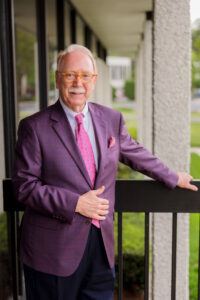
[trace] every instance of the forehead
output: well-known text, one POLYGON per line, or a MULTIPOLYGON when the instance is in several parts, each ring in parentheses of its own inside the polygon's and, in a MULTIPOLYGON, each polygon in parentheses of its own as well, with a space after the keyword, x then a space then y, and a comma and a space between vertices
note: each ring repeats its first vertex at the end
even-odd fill
POLYGON ((63 58, 60 64, 60 70, 66 70, 83 71, 88 71, 93 72, 93 66, 91 58, 86 54, 78 51, 74 51, 76 52, 69 53, 64 57, 63 58))

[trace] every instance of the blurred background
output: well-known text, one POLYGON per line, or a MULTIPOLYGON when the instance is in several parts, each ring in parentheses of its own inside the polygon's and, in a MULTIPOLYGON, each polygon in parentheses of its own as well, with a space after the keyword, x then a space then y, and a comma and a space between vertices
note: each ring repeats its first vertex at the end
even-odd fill
MULTIPOLYGON (((105 105, 122 112, 128 130, 132 136, 176 171, 190 171, 194 178, 199 179, 200 174, 200 0, 166 0, 140 0, 116 0, 99 1, 93 0, 28 0, 1 0, 1 34, 0 97, 2 101, 0 107, 1 121, 0 128, 1 134, 0 153, 1 179, 11 177, 14 148, 18 124, 21 119, 36 112, 57 101, 58 93, 55 87, 56 54, 72 43, 83 44, 91 50, 97 62, 98 74, 97 86, 90 100, 105 105)), ((123 213, 124 289, 124 299, 144 299, 144 213, 123 213)), ((199 234, 199 214, 192 214, 180 217, 179 244, 182 248, 179 259, 177 272, 180 276, 177 291, 177 299, 185 299, 196 300, 198 287, 199 234)), ((151 214, 151 233, 150 290, 149 299, 170 299, 170 282, 169 278, 170 268, 166 258, 171 256, 170 248, 171 218, 168 214, 160 216, 151 214)), ((3 209, 3 192, 1 187, 0 202, 0 300, 12 300, 14 287, 12 280, 12 253, 17 251, 17 239, 15 249, 10 249, 12 236, 10 232, 12 216, 3 209)), ((119 163, 117 179, 142 180, 144 176, 119 163)), ((24 284, 19 262, 18 262, 21 281, 17 299, 25 299, 24 284)), ((21 214, 14 215, 16 233, 18 231, 21 214)), ((115 237, 117 241, 117 217, 115 223, 115 237)))

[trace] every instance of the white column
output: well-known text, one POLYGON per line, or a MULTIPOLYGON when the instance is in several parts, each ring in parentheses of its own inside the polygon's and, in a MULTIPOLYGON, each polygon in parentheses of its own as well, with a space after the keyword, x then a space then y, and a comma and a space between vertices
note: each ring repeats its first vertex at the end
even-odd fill
POLYGON ((136 113, 137 133, 137 140, 141 143, 143 144, 144 140, 143 142, 143 92, 144 94, 143 85, 144 80, 143 65, 143 48, 144 46, 143 41, 140 45, 135 64, 135 91, 136 109, 136 113))
MULTIPOLYGON (((154 108, 153 116, 154 128, 154 138, 153 142, 155 155, 162 159, 170 167, 176 171, 189 171, 189 165, 190 125, 190 34, 190 0, 155 0, 154 23, 154 49, 153 56, 154 92, 153 96, 154 108)), ((155 214, 153 220, 153 299, 157 300, 164 299, 166 300, 171 299, 171 238, 172 219, 171 214, 155 214)), ((176 299, 189 300, 188 289, 188 266, 189 256, 188 215, 179 214, 178 219, 177 264, 177 276, 176 299)))
POLYGON ((97 58, 96 61, 98 73, 98 76, 96 85, 95 89, 90 98, 91 101, 102 104, 107 106, 111 106, 112 102, 111 87, 109 77, 109 68, 103 60, 99 58, 97 58))
POLYGON ((137 121, 138 141, 144 145, 147 149, 152 150, 152 21, 146 21, 144 28, 144 38, 140 45, 140 49, 139 49, 136 61, 136 74, 135 78, 136 84, 135 88, 136 92, 137 116, 137 121))
POLYGON ((143 56, 143 75, 144 73, 143 82, 143 144, 148 150, 152 151, 152 21, 148 19, 145 23, 144 29, 143 56))

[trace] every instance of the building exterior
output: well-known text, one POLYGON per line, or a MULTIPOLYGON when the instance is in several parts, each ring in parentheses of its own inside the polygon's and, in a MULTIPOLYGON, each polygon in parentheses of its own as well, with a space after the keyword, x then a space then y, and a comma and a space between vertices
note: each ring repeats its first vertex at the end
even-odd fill
POLYGON ((120 97, 120 95, 123 96, 123 91, 124 85, 126 80, 131 78, 132 69, 132 65, 131 58, 127 57, 118 57, 108 56, 106 60, 107 63, 110 69, 109 68, 110 82, 112 87, 116 90, 116 94, 120 97))
MULTIPOLYGON (((134 60, 135 70, 137 113, 139 140, 156 155, 158 156, 174 170, 189 171, 189 150, 190 122, 189 117, 190 85, 190 0, 130 0, 126 1, 116 0, 103 1, 92 0, 29 0, 1 0, 0 5, 1 48, 0 75, 1 80, 0 87, 0 134, 0 173, 1 179, 11 177, 14 148, 16 137, 16 130, 19 120, 25 116, 45 107, 57 99, 54 81, 55 61, 57 52, 63 49, 71 43, 77 43, 85 45, 93 52, 97 59, 99 74, 98 84, 93 96, 95 101, 110 105, 111 93, 109 82, 109 68, 106 62, 107 55, 127 56, 134 60)), ((152 277, 149 300, 171 299, 171 267, 169 263, 171 256, 171 241, 172 219, 171 214, 156 214, 151 216, 152 222, 152 277)), ((188 215, 178 215, 177 246, 178 255, 176 270, 177 274, 176 299, 188 300, 188 262, 189 258, 188 241, 188 215)), ((8 241, 12 238, 9 234, 10 226, 15 226, 17 231, 20 217, 18 213, 7 213, 8 241), (16 222, 11 224, 11 219, 16 222)), ((21 295, 23 291, 17 290, 14 282, 4 293, 2 300, 7 299, 13 294, 21 295)), ((1 219, 5 218, 6 214, 3 209, 2 190, 0 190, 0 199, 1 219)), ((10 278, 9 269, 4 268, 4 277, 0 279, 2 288, 4 281, 10 278)), ((8 257, 12 251, 8 245, 8 257)), ((18 262, 12 262, 17 266, 18 262)))

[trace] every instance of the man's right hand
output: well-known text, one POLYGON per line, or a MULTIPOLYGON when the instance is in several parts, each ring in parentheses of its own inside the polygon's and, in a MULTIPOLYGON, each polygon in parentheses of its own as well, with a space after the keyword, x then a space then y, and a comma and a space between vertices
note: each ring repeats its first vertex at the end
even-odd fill
POLYGON ((103 185, 101 188, 95 190, 91 190, 88 192, 80 196, 77 203, 76 210, 74 210, 84 216, 98 220, 105 220, 107 213, 108 215, 109 208, 109 204, 108 200, 98 197, 100 195, 104 192, 105 188, 103 185))

